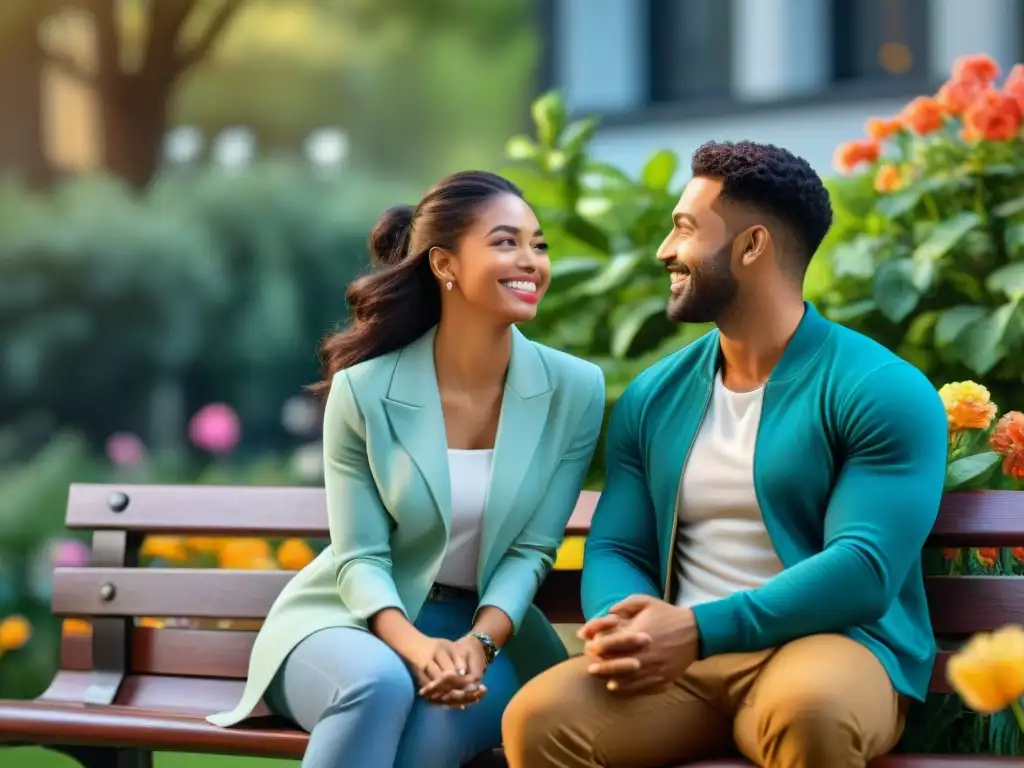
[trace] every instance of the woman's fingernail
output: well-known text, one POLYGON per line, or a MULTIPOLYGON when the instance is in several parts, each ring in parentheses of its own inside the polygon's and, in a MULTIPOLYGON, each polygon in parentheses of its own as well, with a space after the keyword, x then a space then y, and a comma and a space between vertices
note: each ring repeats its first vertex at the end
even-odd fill
POLYGON ((588 666, 588 673, 592 674, 596 674, 599 670, 599 665, 597 664, 592 664, 588 666))
POLYGON ((607 689, 611 691, 617 690, 619 686, 616 680, 612 680, 607 682, 607 689))
POLYGON ((459 668, 458 673, 460 676, 464 676, 466 674, 466 670, 464 669, 460 669, 459 668))

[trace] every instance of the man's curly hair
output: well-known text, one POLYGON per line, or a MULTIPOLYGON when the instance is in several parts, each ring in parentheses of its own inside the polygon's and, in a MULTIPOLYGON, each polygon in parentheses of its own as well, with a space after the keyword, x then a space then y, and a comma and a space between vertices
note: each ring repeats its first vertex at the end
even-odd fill
POLYGON ((717 179, 723 183, 720 198, 757 209, 773 217, 790 231, 800 252, 793 255, 802 275, 831 225, 833 216, 829 195, 821 179, 807 161, 777 146, 745 141, 735 142, 708 142, 699 147, 692 156, 691 168, 693 176, 717 179))

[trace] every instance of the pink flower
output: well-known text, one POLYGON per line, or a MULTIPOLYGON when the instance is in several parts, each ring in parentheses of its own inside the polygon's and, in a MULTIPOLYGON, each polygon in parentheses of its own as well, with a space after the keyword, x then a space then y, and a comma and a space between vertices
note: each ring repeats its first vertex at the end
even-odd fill
POLYGON ((54 543, 51 550, 51 563, 53 568, 64 567, 83 567, 89 565, 91 554, 90 548, 81 541, 74 539, 63 539, 54 543))
POLYGON ((228 454, 238 445, 241 435, 241 427, 238 417, 231 407, 222 403, 214 403, 203 407, 193 416, 189 424, 189 436, 193 444, 202 450, 217 454, 228 454))
POLYGON ((108 459, 115 467, 138 467, 146 461, 146 449, 144 443, 137 435, 125 432, 112 434, 107 440, 106 451, 108 459))

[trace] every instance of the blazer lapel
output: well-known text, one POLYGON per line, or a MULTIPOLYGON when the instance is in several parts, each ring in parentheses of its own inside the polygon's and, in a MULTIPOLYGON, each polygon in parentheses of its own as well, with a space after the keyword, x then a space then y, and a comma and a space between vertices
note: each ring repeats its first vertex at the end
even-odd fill
POLYGON ((391 383, 384 401, 385 411, 397 440, 411 457, 425 480, 447 533, 450 525, 451 493, 445 424, 437 385, 433 354, 433 345, 436 329, 432 329, 400 352, 391 383))
POLYGON ((516 522, 511 519, 518 491, 524 480, 544 431, 551 402, 552 390, 545 367, 536 348, 514 327, 511 357, 503 397, 488 489, 483 516, 478 571, 480 577, 489 573, 492 556, 501 554, 492 550, 504 526, 516 522))

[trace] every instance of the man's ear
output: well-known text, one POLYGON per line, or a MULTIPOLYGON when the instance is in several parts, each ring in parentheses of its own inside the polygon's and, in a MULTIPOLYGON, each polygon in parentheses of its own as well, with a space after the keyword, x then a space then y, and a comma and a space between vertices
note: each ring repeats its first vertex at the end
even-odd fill
POLYGON ((756 224, 743 231, 737 239, 740 251, 740 262, 742 266, 750 266, 771 249, 771 234, 764 225, 756 224))

